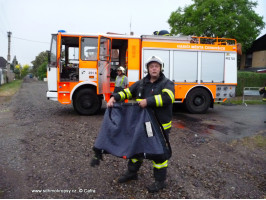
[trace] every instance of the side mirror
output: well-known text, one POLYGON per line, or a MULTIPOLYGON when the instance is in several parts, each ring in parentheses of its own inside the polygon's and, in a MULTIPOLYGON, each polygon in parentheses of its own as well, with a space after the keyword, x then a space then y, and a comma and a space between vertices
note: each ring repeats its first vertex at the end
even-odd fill
POLYGON ((50 51, 46 51, 48 56, 48 62, 50 65, 50 60, 51 52, 50 51))

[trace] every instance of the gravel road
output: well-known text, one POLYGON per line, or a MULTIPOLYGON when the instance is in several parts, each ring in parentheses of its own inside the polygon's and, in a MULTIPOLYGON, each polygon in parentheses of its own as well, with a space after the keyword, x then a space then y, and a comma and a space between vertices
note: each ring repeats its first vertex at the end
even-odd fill
MULTIPOLYGON (((245 145, 243 138, 235 140, 222 140, 215 136, 220 133, 225 135, 235 130, 223 123, 222 118, 215 118, 216 114, 223 110, 221 106, 207 114, 197 117, 185 113, 175 112, 173 120, 174 124, 170 137, 173 151, 173 155, 169 163, 167 183, 167 188, 156 194, 149 194, 145 187, 153 182, 152 169, 152 163, 146 159, 140 171, 139 180, 123 184, 118 184, 117 179, 126 168, 127 164, 125 160, 108 155, 104 155, 104 160, 99 167, 93 168, 88 165, 93 155, 92 147, 99 131, 103 117, 104 109, 96 116, 80 116, 76 114, 71 105, 62 105, 57 102, 47 101, 46 96, 47 83, 36 81, 28 80, 23 83, 19 92, 9 101, 0 102, 0 198, 143 198, 248 198, 266 198, 266 176, 265 169, 266 165, 265 146, 245 145), (220 125, 218 129, 213 129, 215 125, 220 125)), ((265 130, 256 130, 254 134, 261 135, 265 142, 265 130)), ((238 128, 247 129, 241 123, 238 128)), ((235 108, 231 106, 230 110, 235 108)))

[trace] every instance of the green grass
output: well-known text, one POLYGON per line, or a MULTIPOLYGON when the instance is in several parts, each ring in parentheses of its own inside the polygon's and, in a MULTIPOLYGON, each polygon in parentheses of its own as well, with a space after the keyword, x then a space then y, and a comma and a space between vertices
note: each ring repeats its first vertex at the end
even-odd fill
POLYGON ((22 80, 15 80, 15 81, 1 85, 0 88, 0 96, 5 97, 12 96, 19 90, 21 86, 22 80))
MULTIPOLYGON (((245 101, 246 104, 251 105, 251 104, 254 105, 259 104, 266 105, 266 102, 263 102, 262 99, 264 97, 260 96, 262 97, 257 96, 259 97, 255 96, 257 97, 245 97, 246 100, 245 101)), ((221 103, 214 103, 217 104, 234 104, 241 105, 243 102, 242 96, 237 96, 239 97, 230 98, 232 99, 227 99, 225 102, 221 103)))
POLYGON ((258 134, 254 136, 249 137, 245 137, 239 140, 235 140, 231 143, 234 144, 232 145, 239 144, 243 145, 251 149, 257 148, 260 149, 266 150, 266 138, 263 134, 263 133, 259 134, 258 134))
POLYGON ((2 200, 4 193, 4 191, 0 189, 0 197, 2 200))
MULTIPOLYGON (((247 104, 253 105, 260 104, 266 105, 266 102, 264 102, 261 100, 249 100, 244 102, 247 104)), ((240 100, 227 100, 223 103, 226 104, 230 103, 240 105, 243 103, 242 99, 240 100)))

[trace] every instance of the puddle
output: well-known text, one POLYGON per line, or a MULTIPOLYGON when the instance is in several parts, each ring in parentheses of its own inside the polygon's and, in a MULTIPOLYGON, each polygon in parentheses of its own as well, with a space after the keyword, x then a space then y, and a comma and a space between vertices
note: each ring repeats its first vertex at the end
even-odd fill
POLYGON ((175 114, 173 115, 173 119, 177 119, 174 121, 181 121, 187 123, 191 123, 192 121, 192 123, 196 122, 200 122, 201 120, 202 119, 198 119, 193 117, 187 116, 189 115, 182 114, 178 113, 180 114, 175 114))
POLYGON ((207 119, 201 119, 195 118, 182 114, 177 114, 179 115, 175 115, 172 124, 172 126, 178 129, 185 129, 189 130, 195 134, 202 135, 228 135, 229 128, 223 125, 221 121, 218 121, 214 119, 210 119, 206 120, 207 119))
POLYGON ((185 123, 180 120, 178 121, 173 121, 172 126, 173 124, 173 127, 177 128, 182 129, 186 128, 185 123))

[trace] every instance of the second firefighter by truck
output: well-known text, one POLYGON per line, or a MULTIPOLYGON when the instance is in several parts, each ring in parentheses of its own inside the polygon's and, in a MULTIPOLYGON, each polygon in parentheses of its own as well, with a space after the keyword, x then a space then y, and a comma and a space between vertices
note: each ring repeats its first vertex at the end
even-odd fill
MULTIPOLYGON (((172 121, 172 106, 175 99, 174 94, 174 83, 165 77, 163 73, 164 67, 162 60, 155 56, 150 57, 146 63, 146 67, 148 71, 148 75, 143 78, 142 80, 138 81, 130 87, 125 89, 122 91, 113 94, 113 95, 107 104, 108 107, 112 107, 115 102, 123 101, 126 99, 136 98, 138 103, 141 108, 149 107, 153 109, 156 115, 164 130, 165 136, 169 142, 169 135, 171 127, 172 121)), ((148 191, 152 193, 157 192, 165 187, 165 182, 167 173, 168 161, 170 157, 168 154, 164 156, 158 156, 153 159, 153 170, 155 182, 147 187, 148 191)), ((138 179, 138 171, 142 164, 143 160, 144 159, 136 157, 129 160, 128 165, 128 169, 118 180, 119 183, 123 183, 132 180, 138 179)))
POLYGON ((117 93, 128 87, 128 79, 126 75, 125 74, 125 68, 121 66, 117 69, 117 76, 115 80, 115 86, 114 93, 117 93))

